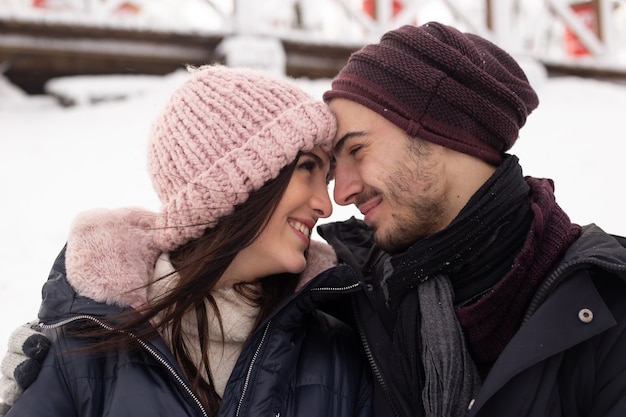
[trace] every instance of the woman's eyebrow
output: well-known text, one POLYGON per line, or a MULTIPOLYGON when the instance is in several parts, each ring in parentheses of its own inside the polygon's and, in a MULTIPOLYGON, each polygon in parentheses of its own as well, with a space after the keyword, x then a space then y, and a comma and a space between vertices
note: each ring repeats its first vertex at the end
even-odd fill
POLYGON ((326 164, 326 162, 318 155, 312 152, 304 152, 300 155, 307 156, 308 156, 314 159, 317 166, 321 168, 324 168, 326 164))

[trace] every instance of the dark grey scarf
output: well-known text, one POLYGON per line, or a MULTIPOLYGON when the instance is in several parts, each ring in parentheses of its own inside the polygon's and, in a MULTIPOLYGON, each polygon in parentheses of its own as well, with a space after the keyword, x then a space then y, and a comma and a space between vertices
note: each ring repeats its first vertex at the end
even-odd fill
POLYGON ((441 416, 454 417, 466 415, 469 403, 480 388, 481 381, 479 373, 471 358, 459 323, 455 313, 455 289, 450 279, 466 269, 473 272, 457 287, 468 299, 489 288, 503 276, 502 263, 508 269, 515 254, 521 248, 531 220, 528 200, 529 186, 525 183, 516 157, 508 157, 483 187, 476 193, 457 217, 444 231, 418 242, 405 251, 386 258, 381 281, 383 290, 387 295, 387 303, 396 320, 393 337, 394 349, 392 383, 417 416, 437 417, 441 416), (497 252, 484 253, 497 240, 497 252))
POLYGON ((524 178, 516 157, 508 155, 494 174, 470 200, 454 221, 444 230, 415 244, 404 252, 387 257, 381 280, 383 290, 387 295, 387 303, 395 319, 393 338, 394 350, 392 361, 395 372, 390 373, 395 389, 410 406, 416 416, 439 417, 465 416, 469 403, 480 387, 480 375, 486 375, 490 367, 520 325, 525 309, 536 287, 561 254, 579 235, 580 227, 573 224, 556 203, 551 181, 524 178))

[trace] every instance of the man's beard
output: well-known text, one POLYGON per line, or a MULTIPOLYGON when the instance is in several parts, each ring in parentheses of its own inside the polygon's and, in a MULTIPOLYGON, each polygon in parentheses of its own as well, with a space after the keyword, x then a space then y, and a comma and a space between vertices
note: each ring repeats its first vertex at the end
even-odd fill
POLYGON ((427 238, 442 229, 444 213, 444 205, 441 201, 421 196, 414 196, 408 191, 397 185, 402 179, 391 184, 387 184, 389 191, 383 201, 391 202, 396 207, 402 207, 403 211, 399 213, 391 213, 391 218, 384 229, 374 228, 374 239, 377 245, 385 251, 391 253, 399 251, 411 246, 414 242, 427 238))

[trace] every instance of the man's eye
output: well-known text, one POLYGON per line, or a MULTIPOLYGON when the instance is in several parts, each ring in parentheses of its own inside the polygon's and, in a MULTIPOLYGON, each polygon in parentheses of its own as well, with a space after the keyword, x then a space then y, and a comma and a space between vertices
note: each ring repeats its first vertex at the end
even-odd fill
POLYGON ((362 148, 362 145, 355 145, 349 149, 349 155, 353 156, 357 154, 362 148))

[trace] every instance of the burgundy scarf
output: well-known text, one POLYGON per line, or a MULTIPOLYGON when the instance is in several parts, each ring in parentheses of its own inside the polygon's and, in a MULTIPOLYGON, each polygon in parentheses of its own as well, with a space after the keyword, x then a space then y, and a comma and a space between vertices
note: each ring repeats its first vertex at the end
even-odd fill
POLYGON ((555 201, 553 184, 551 180, 526 177, 526 181, 530 188, 530 208, 534 216, 521 251, 514 259, 512 269, 489 291, 475 302, 457 309, 456 314, 464 332, 470 353, 482 376, 484 378, 495 361, 521 325, 526 310, 534 293, 543 279, 568 247, 579 237, 581 227, 572 223, 555 201))

